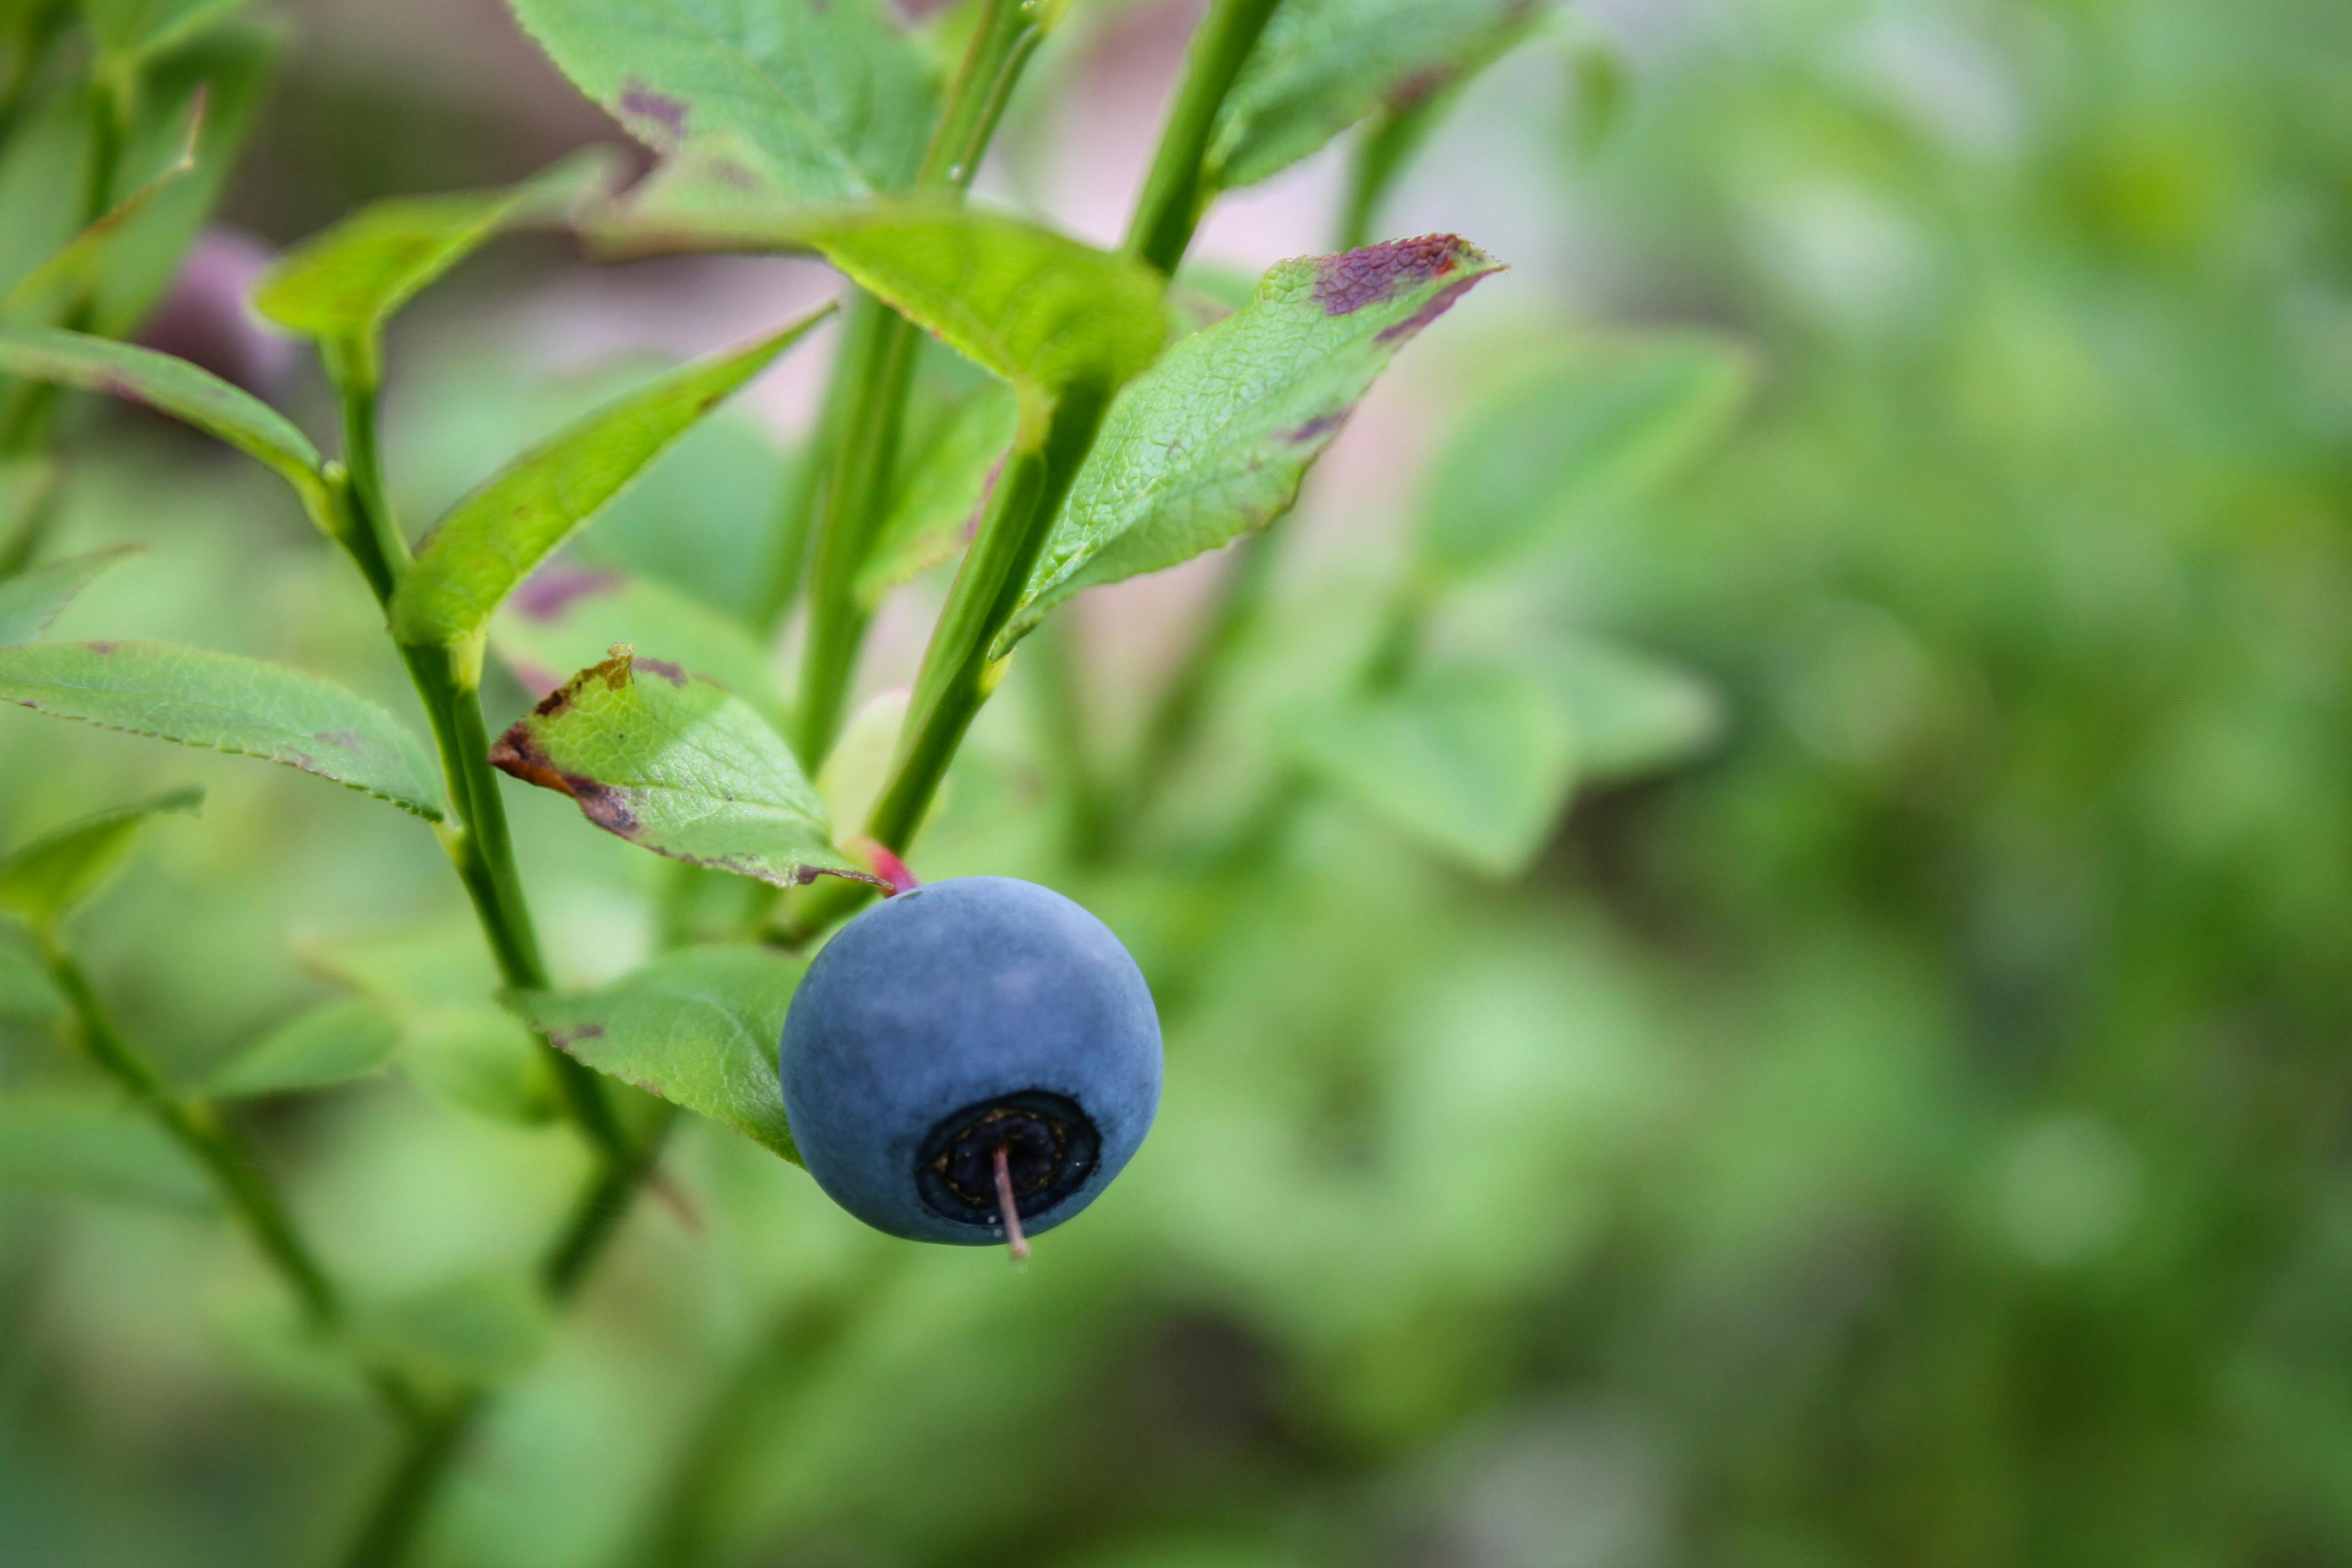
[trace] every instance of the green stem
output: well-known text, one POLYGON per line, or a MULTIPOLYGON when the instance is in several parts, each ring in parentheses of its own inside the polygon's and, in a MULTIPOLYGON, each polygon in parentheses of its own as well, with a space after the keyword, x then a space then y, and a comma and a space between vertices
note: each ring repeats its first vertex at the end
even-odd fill
POLYGON ((836 736, 869 615, 855 588, 880 519, 895 462, 918 341, 913 328, 879 301, 861 293, 851 309, 842 351, 845 368, 836 378, 836 393, 845 399, 818 511, 809 586, 809 618, 794 722, 795 750, 806 769, 818 768, 836 736))
POLYGON ((13 525, 5 539, 0 539, 0 581, 17 574, 27 567, 40 548, 56 516, 63 487, 55 464, 47 464, 19 490, 13 525))
POLYGON ((956 750, 1002 673, 1002 662, 992 658, 992 644, 1008 624, 1065 495, 1094 442, 1109 398, 1097 387, 1064 388, 1034 444, 1016 447, 1001 477, 977 538, 960 567, 919 668, 898 758, 868 820, 867 835, 894 852, 903 853, 926 814, 956 750))
POLYGON ((1350 158, 1348 192, 1342 213, 1338 249, 1356 249, 1370 244, 1380 208, 1407 161, 1425 138, 1432 123, 1450 100, 1449 95, 1433 93, 1404 108, 1381 110, 1360 132, 1350 158))
POLYGON ((376 1500, 343 1562, 346 1568, 391 1568, 407 1555, 429 1511, 427 1506, 484 1412, 488 1396, 479 1389, 470 1388, 460 1391, 416 1428, 387 1485, 376 1500))
MULTIPOLYGON (((870 614, 855 589, 889 500, 920 335, 912 325, 869 296, 861 295, 853 309, 820 431, 825 473, 817 504, 809 576, 809 619, 793 736, 800 761, 812 772, 821 764, 837 736, 870 614)), ((914 178, 917 190, 959 194, 969 185, 1017 80, 1045 34, 1034 10, 1021 0, 988 0, 914 178)), ((790 601, 773 604, 779 617, 790 601)))
POLYGON ((1216 0, 1189 48, 1185 71, 1128 231, 1125 248, 1165 275, 1174 273, 1214 192, 1203 163, 1221 106, 1280 0, 1216 0))
POLYGON ((380 355, 373 339, 358 339, 321 344, 321 353, 338 396, 345 468, 351 493, 352 553, 379 602, 387 604, 410 560, 410 551, 392 512, 383 475, 380 447, 380 355))
POLYGON ((342 1321, 341 1296, 252 1156, 207 1100, 178 1096, 111 1022, 84 972, 52 927, 36 933, 47 973, 69 1007, 85 1047, 93 1062, 115 1079, 175 1139, 203 1163, 273 1268, 284 1279, 314 1327, 331 1331, 342 1321))
POLYGON ((782 1386, 804 1376, 872 1316, 859 1310, 904 1268, 908 1248, 892 1246, 877 1249, 845 1279, 812 1297, 796 1297, 777 1309, 769 1323, 716 1384, 702 1416, 669 1466, 667 1478, 634 1560, 642 1568, 690 1568, 711 1559, 710 1518, 716 1501, 722 1496, 757 1416, 782 1386))
MULTIPOLYGON (((400 653, 433 731, 454 817, 440 834, 506 985, 520 989, 544 989, 548 978, 521 883, 501 794, 488 758, 489 744, 477 688, 460 674, 446 648, 401 644, 400 653)), ((328 345, 324 355, 338 390, 345 440, 344 479, 335 492, 345 514, 337 533, 380 603, 388 606, 412 556, 390 507, 381 470, 376 346, 371 339, 328 345)), ((542 1046, 570 1115, 609 1165, 625 1168, 635 1159, 603 1086, 592 1070, 542 1039, 542 1046)))
POLYGON ((834 380, 818 425, 777 508, 772 558, 755 617, 755 626, 772 637, 789 616, 808 571, 812 535, 824 489, 824 479, 838 444, 840 415, 847 395, 841 388, 847 373, 846 338, 844 354, 834 369, 834 380))

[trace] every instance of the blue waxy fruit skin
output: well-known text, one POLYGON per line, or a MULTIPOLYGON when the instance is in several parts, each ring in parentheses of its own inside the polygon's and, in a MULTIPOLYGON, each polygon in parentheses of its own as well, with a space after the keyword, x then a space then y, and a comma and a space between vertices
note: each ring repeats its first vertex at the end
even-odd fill
POLYGON ((933 1164, 946 1135, 973 1124, 969 1112, 988 1108, 1069 1133, 1058 1176, 1019 1203, 1024 1229, 1035 1235, 1076 1215, 1119 1173, 1143 1140, 1158 1108, 1162 1053, 1157 1014, 1141 972, 1110 931, 1073 900, 1039 885, 997 876, 943 880, 887 900, 854 919, 819 952, 796 991, 781 1039, 782 1087, 791 1129, 808 1170, 833 1200, 878 1230, 912 1239, 983 1246, 1005 1239, 993 1203, 958 1203, 933 1164), (1091 1123, 1094 1157, 1087 1168, 1086 1127, 1091 1123))

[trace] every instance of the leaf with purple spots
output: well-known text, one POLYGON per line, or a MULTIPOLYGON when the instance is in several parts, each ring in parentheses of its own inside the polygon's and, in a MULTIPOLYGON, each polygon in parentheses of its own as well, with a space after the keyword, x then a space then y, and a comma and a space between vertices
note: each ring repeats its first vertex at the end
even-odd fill
POLYGON ((1283 0, 1223 104, 1203 170, 1212 188, 1233 189, 1259 182, 1323 146, 1336 135, 1377 110, 1406 108, 1457 86, 1529 35, 1549 8, 1540 0, 1283 0))
POLYGON ((727 944, 666 953, 612 984, 590 991, 505 993, 501 999, 509 1011, 584 1064, 738 1131, 788 1160, 799 1162, 782 1100, 776 1056, 783 1018, 805 965, 764 948, 727 944))
POLYGON ((37 643, 0 649, 0 700, 58 717, 295 767, 401 806, 433 822, 443 816, 436 768, 421 742, 384 708, 323 677, 263 661, 202 649, 144 642, 37 643))
POLYGON ((744 154, 736 160, 776 202, 803 205, 845 202, 902 187, 911 179, 933 119, 937 90, 921 51, 878 0, 510 0, 518 20, 568 78, 640 141, 666 155, 712 138, 739 146, 744 154))
POLYGON ((835 847, 824 804, 783 740, 749 704, 698 676, 623 647, 604 661, 582 671, 506 732, 492 749, 490 762, 512 776, 572 797, 590 822, 655 853, 787 887, 824 875, 875 879, 835 847))
POLYGON ((1177 564, 1273 522, 1294 504, 1304 476, 1398 349, 1500 263, 1455 236, 1434 236, 1277 264, 1242 310, 1183 340, 1115 400, 1097 444, 1076 479, 998 652, 1002 652, 1058 604, 1084 589, 1177 564))

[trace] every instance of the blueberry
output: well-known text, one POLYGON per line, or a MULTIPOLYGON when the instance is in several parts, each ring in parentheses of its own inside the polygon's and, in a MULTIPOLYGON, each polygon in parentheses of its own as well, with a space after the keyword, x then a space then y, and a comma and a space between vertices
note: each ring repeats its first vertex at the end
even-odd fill
POLYGON ((1162 1057, 1156 1011, 1142 974, 1115 935, 1080 906, 1051 889, 1014 879, 981 877, 940 881, 886 900, 848 922, 816 955, 793 1000, 781 1038, 782 1088, 792 1131, 810 1173, 835 1202, 877 1229, 908 1238, 982 1246, 1045 1231, 1077 1214, 1118 1173, 1139 1146, 1158 1107, 1162 1057), (1002 1210, 1008 1194, 1019 1221, 1009 1234, 1002 1210))

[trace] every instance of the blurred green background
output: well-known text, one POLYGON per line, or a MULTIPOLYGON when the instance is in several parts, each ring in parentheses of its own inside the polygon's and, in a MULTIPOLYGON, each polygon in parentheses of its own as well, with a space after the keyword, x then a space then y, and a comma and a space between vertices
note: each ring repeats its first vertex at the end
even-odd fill
MULTIPOLYGON (((916 868, 1036 877, 1094 907, 1134 948, 1161 1001, 1169 1068, 1161 1121, 1129 1175, 1018 1273, 997 1254, 883 1242, 754 1145, 696 1123, 667 1161, 679 1205, 641 1204, 578 1310, 559 1326, 462 1311, 431 1339, 457 1365, 512 1375, 423 1553, 443 1568, 762 1563, 792 1568, 1667 1568, 2042 1563, 2290 1568, 2352 1561, 2352 10, 2337 0, 1612 0, 1482 78, 1414 164, 1381 231, 1459 230, 1514 265, 1408 353, 1309 484, 1256 618, 1218 669, 1211 724, 1119 853, 1070 851, 1033 668, 987 713, 916 868), (1543 370, 1666 331, 1730 343, 1754 383, 1743 408, 1654 483, 1562 499, 1544 552, 1437 612, 1433 645, 1572 683, 1603 647, 1664 682, 1675 764, 1618 767, 1593 742, 1575 802, 1524 876, 1482 875, 1330 790, 1233 837, 1282 768, 1284 714, 1363 657, 1412 537, 1544 479, 1543 370)), ((246 1117, 310 1229, 357 1289, 430 1320, 437 1291, 518 1268, 561 1215, 584 1159, 491 1077, 513 1041, 441 857, 416 824, 312 779, 0 711, 0 842, 185 781, 211 791, 200 820, 166 819, 76 934, 128 1029, 184 1079, 347 986, 395 997, 421 1022, 408 1072, 246 1117)), ((393 1439, 361 1392, 300 1346, 275 1281, 169 1165, 109 1167, 118 1200, 67 1190, 25 1132, 0 1139, 0 1565, 317 1562, 371 1494, 393 1439)), ((274 247, 376 195, 513 177, 610 128, 535 56, 492 0, 289 8, 287 55, 221 216, 274 247)), ((469 266, 394 333, 389 455, 407 514, 421 518, 634 363, 712 345, 830 286, 809 262, 664 262, 603 273, 537 240, 469 266)), ((59 634, 167 637, 304 664, 409 710, 365 592, 266 476, 140 416, 77 406, 60 551, 137 540, 147 553, 76 602, 59 634)), ((989 179, 1088 232, 1117 228, 1191 14, 1083 1, 989 179)), ((744 586, 822 356, 682 446, 580 548, 723 603, 744 586)), ((609 978, 650 950, 664 867, 514 788, 526 877, 564 980, 609 978)), ((1120 755, 1225 563, 1209 563, 1073 622, 1096 745, 1120 755)), ((1332 243, 1342 148, 1213 221, 1203 251, 1246 270, 1332 243)), ((29 1096, 76 1087, 31 959, 0 943, 0 1084, 29 1096)), ((905 678, 939 582, 885 612, 866 687, 905 678)), ((276 392, 314 430, 332 423, 316 382, 280 369, 276 392)), ((494 724, 527 701, 510 680, 489 690, 494 724)))

